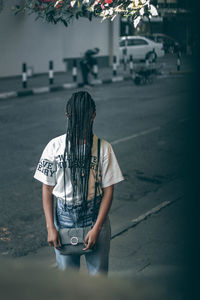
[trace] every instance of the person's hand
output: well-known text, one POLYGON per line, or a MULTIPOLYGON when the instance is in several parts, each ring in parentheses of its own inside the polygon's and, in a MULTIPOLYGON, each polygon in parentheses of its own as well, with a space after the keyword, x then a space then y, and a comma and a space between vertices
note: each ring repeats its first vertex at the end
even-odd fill
POLYGON ((98 238, 99 232, 99 231, 94 228, 92 228, 88 233, 85 238, 84 241, 85 248, 82 249, 85 250, 90 249, 94 247, 98 238))
POLYGON ((48 235, 47 239, 49 246, 53 246, 57 249, 60 250, 61 248, 62 247, 60 238, 58 232, 55 227, 50 227, 52 228, 48 228, 48 235))

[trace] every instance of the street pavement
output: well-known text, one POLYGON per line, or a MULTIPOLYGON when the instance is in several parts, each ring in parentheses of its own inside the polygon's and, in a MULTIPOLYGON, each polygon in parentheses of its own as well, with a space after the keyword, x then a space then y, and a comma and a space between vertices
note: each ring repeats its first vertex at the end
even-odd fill
MULTIPOLYGON (((7 98, 15 96, 17 92, 20 96, 28 92, 32 91, 38 94, 47 92, 49 87, 54 91, 60 87, 60 88, 66 85, 66 88, 72 88, 74 84, 72 72, 58 72, 54 74, 54 82, 51 86, 49 85, 48 70, 46 74, 35 74, 27 79, 27 88, 22 87, 22 76, 0 78, 0 99, 5 97, 7 98)), ((177 65, 176 67, 177 60, 176 55, 166 54, 163 58, 159 58, 157 64, 160 68, 160 75, 164 76, 168 76, 170 74, 184 74, 192 71, 191 64, 191 56, 182 55, 180 71, 177 72, 177 65)), ((113 73, 112 68, 101 68, 100 66, 99 71, 98 78, 101 81, 110 81, 113 77, 113 73)), ((116 76, 118 80, 125 78, 130 77, 130 70, 128 64, 126 70, 124 70, 124 66, 121 64, 117 69, 117 76, 116 76)), ((82 77, 80 72, 80 68, 78 68, 77 79, 77 83, 82 83, 82 77)), ((99 84, 98 80, 96 82, 90 75, 90 82, 93 82, 95 84, 99 84)), ((134 70, 138 65, 138 61, 134 65, 134 70)))
MULTIPOLYGON (((112 144, 126 181, 116 185, 114 199, 110 214, 112 233, 109 277, 133 280, 145 278, 168 284, 174 283, 181 295, 187 292, 184 282, 187 271, 191 272, 189 256, 190 232, 190 221, 191 211, 188 205, 188 138, 190 134, 192 118, 189 101, 191 95, 190 77, 187 73, 183 76, 173 75, 155 80, 152 85, 136 86, 131 82, 125 82, 115 83, 111 85, 92 87, 88 88, 97 104, 97 116, 95 122, 95 133, 101 138, 108 140, 112 144)), ((2 156, 1 167, 4 172, 0 175, 0 179, 2 187, 0 193, 0 210, 1 214, 0 225, 0 252, 1 258, 8 258, 21 265, 32 262, 35 266, 42 266, 47 269, 55 269, 55 259, 53 249, 48 247, 46 243, 46 233, 41 201, 41 185, 32 178, 38 160, 44 147, 50 139, 63 133, 65 126, 64 111, 66 101, 74 90, 15 99, 1 100, 0 107, 1 126, 2 130, 0 134, 1 146, 0 152, 2 156)), ((84 260, 82 260, 82 272, 86 272, 84 260)))

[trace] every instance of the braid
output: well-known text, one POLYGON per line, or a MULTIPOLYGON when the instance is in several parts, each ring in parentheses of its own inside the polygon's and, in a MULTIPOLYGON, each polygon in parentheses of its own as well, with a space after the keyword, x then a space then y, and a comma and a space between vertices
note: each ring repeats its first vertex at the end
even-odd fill
MULTIPOLYGON (((96 109, 95 104, 93 100, 88 92, 81 91, 74 93, 67 103, 66 108, 66 112, 68 116, 68 123, 66 137, 66 143, 64 155, 64 163, 67 154, 68 165, 70 172, 70 179, 72 184, 73 192, 73 204, 75 204, 76 197, 81 198, 82 204, 85 209, 87 208, 88 188, 88 184, 90 171, 91 157, 91 152, 93 141, 93 124, 92 117, 96 109)), ((65 203, 66 205, 66 198, 65 203)), ((65 173, 65 167, 64 170, 65 173)))

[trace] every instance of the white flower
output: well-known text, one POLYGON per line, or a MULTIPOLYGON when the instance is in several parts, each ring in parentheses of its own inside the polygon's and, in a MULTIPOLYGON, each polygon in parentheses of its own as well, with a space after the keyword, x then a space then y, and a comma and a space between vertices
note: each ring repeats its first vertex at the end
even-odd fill
POLYGON ((115 12, 117 12, 121 13, 122 9, 123 8, 119 8, 123 5, 121 4, 116 7, 115 8, 115 12))
POLYGON ((139 23, 141 19, 141 16, 139 16, 135 19, 134 20, 134 27, 136 28, 139 23))
POLYGON ((111 15, 109 16, 113 15, 113 11, 114 13, 113 8, 109 8, 111 9, 107 9, 104 11, 104 15, 111 15))
POLYGON ((76 2, 76 0, 70 2, 71 7, 75 7, 74 6, 76 2))
POLYGON ((99 0, 96 0, 93 5, 94 6, 96 6, 99 2, 99 0))
POLYGON ((148 4, 149 6, 150 0, 140 0, 142 4, 143 5, 147 5, 148 4))
POLYGON ((145 11, 144 12, 144 7, 143 7, 139 10, 140 16, 143 16, 145 11))
POLYGON ((157 10, 153 5, 149 5, 149 12, 150 12, 152 16, 158 16, 158 14, 157 10))
POLYGON ((56 7, 61 1, 62 0, 58 0, 55 4, 54 7, 56 7))
POLYGON ((110 8, 109 13, 110 11, 110 15, 113 15, 113 11, 114 13, 113 8, 110 8))
POLYGON ((88 4, 90 1, 91 0, 83 0, 83 4, 88 4))
POLYGON ((112 16, 114 17, 111 18, 111 21, 115 20, 113 19, 118 15, 116 14, 112 16))
POLYGON ((149 5, 150 0, 133 0, 133 3, 129 4, 128 7, 129 8, 133 7, 131 8, 135 9, 139 8, 145 5, 149 5))

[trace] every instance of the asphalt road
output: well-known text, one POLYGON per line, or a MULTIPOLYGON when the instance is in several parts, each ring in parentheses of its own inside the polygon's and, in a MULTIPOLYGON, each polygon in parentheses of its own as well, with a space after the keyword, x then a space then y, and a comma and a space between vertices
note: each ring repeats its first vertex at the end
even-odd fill
MULTIPOLYGON (((116 187, 115 198, 111 211, 111 220, 115 232, 124 223, 139 216, 157 205, 170 196, 172 200, 183 196, 187 174, 188 136, 190 132, 190 122, 191 118, 189 102, 190 88, 188 76, 171 76, 164 78, 159 78, 151 85, 137 87, 131 82, 123 82, 110 85, 99 86, 89 89, 97 105, 97 113, 94 130, 97 135, 113 143, 113 147, 126 180, 116 187), (155 193, 163 192, 156 198, 155 193)), ((27 255, 46 245, 46 232, 41 200, 41 184, 33 179, 34 171, 43 149, 49 140, 65 132, 65 103, 73 91, 66 91, 15 99, 0 102, 0 120, 1 126, 0 139, 1 169, 0 180, 1 184, 0 197, 0 255, 4 257, 27 255)), ((180 201, 157 214, 157 219, 151 218, 145 223, 122 234, 119 239, 114 239, 112 243, 111 266, 113 272, 127 270, 128 259, 124 266, 119 257, 131 257, 128 269, 142 270, 153 262, 152 258, 162 257, 157 260, 157 264, 163 263, 163 252, 169 246, 168 257, 165 263, 174 264, 180 259, 180 264, 185 260, 184 254, 178 257, 179 250, 186 246, 182 242, 182 232, 184 225, 185 211, 180 201), (144 247, 148 244, 152 245, 150 252, 146 253, 144 247), (132 242, 137 243, 139 236, 141 241, 133 250, 132 242), (157 236, 151 239, 147 233, 155 233, 155 228, 157 236), (165 226, 165 231, 159 230, 158 226, 165 226), (154 252, 160 247, 161 251, 154 252), (124 249, 122 245, 129 245, 124 249), (176 229, 174 233, 174 225, 176 229)))

